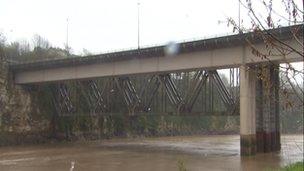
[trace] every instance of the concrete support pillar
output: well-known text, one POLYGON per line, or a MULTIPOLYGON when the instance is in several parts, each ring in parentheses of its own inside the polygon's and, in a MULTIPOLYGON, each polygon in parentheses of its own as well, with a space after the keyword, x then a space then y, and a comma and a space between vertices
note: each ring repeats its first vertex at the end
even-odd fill
POLYGON ((271 88, 270 71, 268 67, 266 66, 267 67, 262 67, 261 78, 263 91, 262 98, 262 107, 261 107, 263 115, 263 126, 264 148, 264 152, 270 152, 271 150, 271 143, 272 145, 271 139, 272 129, 273 125, 272 124, 273 118, 271 114, 272 114, 272 95, 271 97, 272 92, 271 88))
POLYGON ((271 65, 270 67, 269 65, 270 75, 270 79, 271 85, 270 90, 271 88, 270 94, 271 106, 270 106, 271 130, 271 151, 276 151, 280 150, 281 146, 280 141, 280 128, 279 109, 279 104, 280 106, 279 99, 279 86, 280 88, 279 82, 280 84, 279 77, 279 67, 275 65, 271 65))
POLYGON ((266 65, 258 67, 258 74, 256 100, 256 107, 257 115, 256 119, 257 133, 257 152, 270 152, 280 150, 280 132, 279 109, 279 71, 278 66, 270 65, 266 65))
POLYGON ((256 78, 255 69, 251 68, 247 66, 244 65, 240 67, 240 135, 241 155, 244 156, 250 155, 254 155, 256 152, 256 102, 255 98, 256 94, 256 78))
POLYGON ((280 85, 279 70, 279 66, 275 66, 274 71, 274 75, 273 79, 274 85, 274 94, 275 106, 275 111, 274 115, 275 115, 275 134, 275 146, 274 150, 277 151, 281 150, 281 144, 280 127, 280 102, 279 93, 280 85))
POLYGON ((262 80, 258 78, 256 84, 256 134, 257 148, 257 152, 263 152, 264 150, 264 134, 263 109, 263 89, 263 85, 262 80))

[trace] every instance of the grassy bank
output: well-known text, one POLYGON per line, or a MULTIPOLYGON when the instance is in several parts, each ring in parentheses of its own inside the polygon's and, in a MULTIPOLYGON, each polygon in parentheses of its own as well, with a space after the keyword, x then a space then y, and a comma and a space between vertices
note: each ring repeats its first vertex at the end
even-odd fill
MULTIPOLYGON (((290 164, 282 168, 277 170, 278 171, 303 171, 304 169, 304 163, 302 160, 301 162, 297 162, 292 164, 290 164)), ((270 170, 273 171, 275 170, 270 170)))
POLYGON ((304 169, 304 162, 302 161, 303 162, 298 162, 288 165, 281 169, 281 171, 303 171, 304 169))

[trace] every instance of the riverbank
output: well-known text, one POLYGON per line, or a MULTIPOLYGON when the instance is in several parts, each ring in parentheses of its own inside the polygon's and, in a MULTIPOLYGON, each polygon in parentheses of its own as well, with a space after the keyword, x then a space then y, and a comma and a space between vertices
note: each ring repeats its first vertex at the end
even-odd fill
POLYGON ((29 145, 50 144, 73 143, 79 143, 99 141, 120 140, 125 140, 127 141, 131 139, 144 139, 142 138, 148 139, 152 138, 152 139, 172 137, 185 136, 183 137, 192 136, 197 136, 220 135, 238 135, 238 131, 212 131, 210 132, 203 132, 199 134, 190 134, 186 135, 175 133, 176 134, 166 135, 149 135, 151 136, 143 135, 135 135, 128 134, 130 135, 114 136, 106 136, 102 137, 98 136, 84 136, 86 137, 81 136, 70 138, 65 138, 65 134, 58 134, 57 137, 52 137, 49 132, 45 132, 27 133, 26 134, 20 133, 14 133, 10 132, 2 133, 0 131, 0 147, 11 146, 20 146, 29 145))

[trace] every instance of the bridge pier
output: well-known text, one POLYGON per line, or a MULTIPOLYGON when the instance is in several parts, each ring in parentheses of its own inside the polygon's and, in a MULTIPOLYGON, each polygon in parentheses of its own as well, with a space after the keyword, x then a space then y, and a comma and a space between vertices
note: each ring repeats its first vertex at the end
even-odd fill
POLYGON ((280 129, 279 106, 279 70, 278 65, 268 65, 270 64, 258 66, 257 68, 245 66, 240 66, 240 130, 241 138, 240 136, 241 156, 254 155, 258 152, 266 153, 267 152, 279 151, 281 147, 280 140, 280 129))
POLYGON ((257 152, 269 152, 276 151, 280 150, 281 146, 280 141, 280 130, 279 107, 279 70, 278 66, 272 65, 268 65, 259 67, 257 73, 258 73, 257 88, 257 96, 256 107, 257 111, 256 115, 257 131, 257 152))
POLYGON ((241 66, 240 67, 240 139, 241 155, 244 156, 251 155, 255 155, 256 153, 256 111, 255 113, 256 107, 255 103, 256 89, 256 73, 254 68, 251 68, 245 65, 241 66))

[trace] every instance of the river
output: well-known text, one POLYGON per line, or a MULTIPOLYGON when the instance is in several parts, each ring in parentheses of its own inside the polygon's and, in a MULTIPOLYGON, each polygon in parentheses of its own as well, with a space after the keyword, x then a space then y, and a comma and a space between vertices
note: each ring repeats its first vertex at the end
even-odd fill
POLYGON ((121 139, 116 139, 88 142, 66 143, 59 143, 26 146, 4 147, 0 147, 0 170, 18 171, 19 170, 25 171, 42 170, 49 171, 60 170, 67 171, 72 170, 74 171, 83 170, 87 171, 92 170, 101 170, 112 171, 116 170, 133 171, 135 170, 148 171, 162 170, 167 171, 176 171, 181 165, 190 171, 201 170, 263 170, 271 168, 278 168, 287 164, 303 160, 303 135, 284 135, 281 137, 282 143, 282 148, 281 152, 264 154, 259 154, 252 157, 240 157, 239 139, 238 135, 215 135, 211 136, 183 136, 171 137, 149 138, 121 139))

